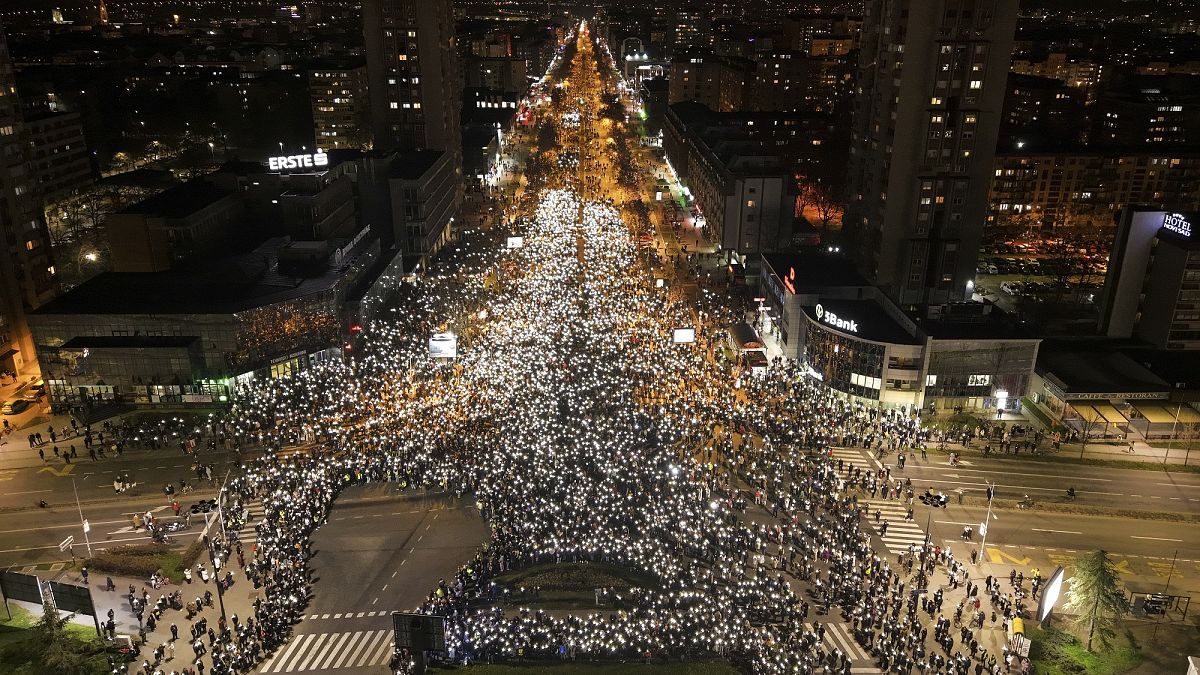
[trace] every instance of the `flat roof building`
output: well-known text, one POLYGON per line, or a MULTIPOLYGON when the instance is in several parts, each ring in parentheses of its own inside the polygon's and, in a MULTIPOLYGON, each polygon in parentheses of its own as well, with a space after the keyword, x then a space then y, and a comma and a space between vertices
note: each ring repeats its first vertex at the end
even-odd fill
POLYGON ((822 380, 840 393, 885 405, 921 409, 1018 410, 1029 385, 1040 341, 1006 320, 999 312, 989 313, 990 307, 976 303, 953 303, 939 307, 934 319, 906 312, 878 288, 869 284, 855 269, 849 258, 811 247, 794 254, 763 254, 759 288, 763 300, 757 328, 777 341, 785 357, 801 362, 809 376, 822 380))

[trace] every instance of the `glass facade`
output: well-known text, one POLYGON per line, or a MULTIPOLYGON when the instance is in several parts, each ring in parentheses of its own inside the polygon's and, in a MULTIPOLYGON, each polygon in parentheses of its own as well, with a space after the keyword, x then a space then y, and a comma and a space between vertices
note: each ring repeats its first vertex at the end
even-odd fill
POLYGON ((806 321, 805 358, 809 366, 821 375, 824 381, 839 391, 868 399, 879 400, 886 354, 886 346, 849 337, 822 328, 814 322, 806 321))

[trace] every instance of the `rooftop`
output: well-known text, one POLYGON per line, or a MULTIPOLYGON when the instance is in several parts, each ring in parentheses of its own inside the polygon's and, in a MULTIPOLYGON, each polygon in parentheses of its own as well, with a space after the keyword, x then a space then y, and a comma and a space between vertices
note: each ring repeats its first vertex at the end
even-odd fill
POLYGON ((807 248, 795 253, 779 253, 763 254, 763 259, 775 273, 781 277, 787 276, 796 293, 814 293, 830 287, 847 287, 869 286, 868 282, 856 271, 851 260, 841 255, 830 253, 820 248, 807 248))
POLYGON ((192 180, 168 189, 158 194, 126 207, 121 213, 136 214, 166 218, 183 218, 217 202, 231 194, 218 188, 207 180, 192 180))
POLYGON ((422 177, 443 155, 442 151, 430 150, 417 150, 398 154, 391 164, 390 177, 408 180, 416 180, 422 177))
POLYGON ((217 261, 203 270, 174 271, 154 273, 104 273, 74 288, 36 310, 36 315, 87 314, 104 315, 125 314, 229 314, 326 291, 335 287, 341 277, 337 271, 327 271, 319 276, 307 277, 286 276, 268 268, 269 260, 255 254, 217 261))
POLYGON ((1136 361, 1118 350, 1114 342, 1103 340, 1073 340, 1069 341, 1044 341, 1039 350, 1035 371, 1058 386, 1069 397, 1074 394, 1168 392, 1171 388, 1170 384, 1136 361))

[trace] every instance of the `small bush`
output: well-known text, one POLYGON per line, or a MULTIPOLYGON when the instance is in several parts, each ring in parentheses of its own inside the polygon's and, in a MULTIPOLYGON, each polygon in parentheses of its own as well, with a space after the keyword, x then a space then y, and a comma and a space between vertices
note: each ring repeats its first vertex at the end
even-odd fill
POLYGON ((180 568, 183 559, 173 546, 165 544, 142 544, 110 548, 89 559, 86 564, 91 571, 135 577, 146 578, 159 571, 170 577, 176 577, 181 573, 180 568))

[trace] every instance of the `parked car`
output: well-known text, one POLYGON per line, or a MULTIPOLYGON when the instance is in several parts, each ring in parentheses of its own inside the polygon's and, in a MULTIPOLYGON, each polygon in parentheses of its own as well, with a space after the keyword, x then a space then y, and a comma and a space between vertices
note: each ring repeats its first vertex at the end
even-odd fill
POLYGON ((23 397, 27 400, 36 402, 42 398, 45 393, 45 385, 43 380, 39 380, 28 386, 22 393, 23 397))
POLYGON ((0 414, 7 415, 15 415, 22 412, 31 406, 31 402, 24 399, 12 399, 4 404, 0 409, 0 414))

